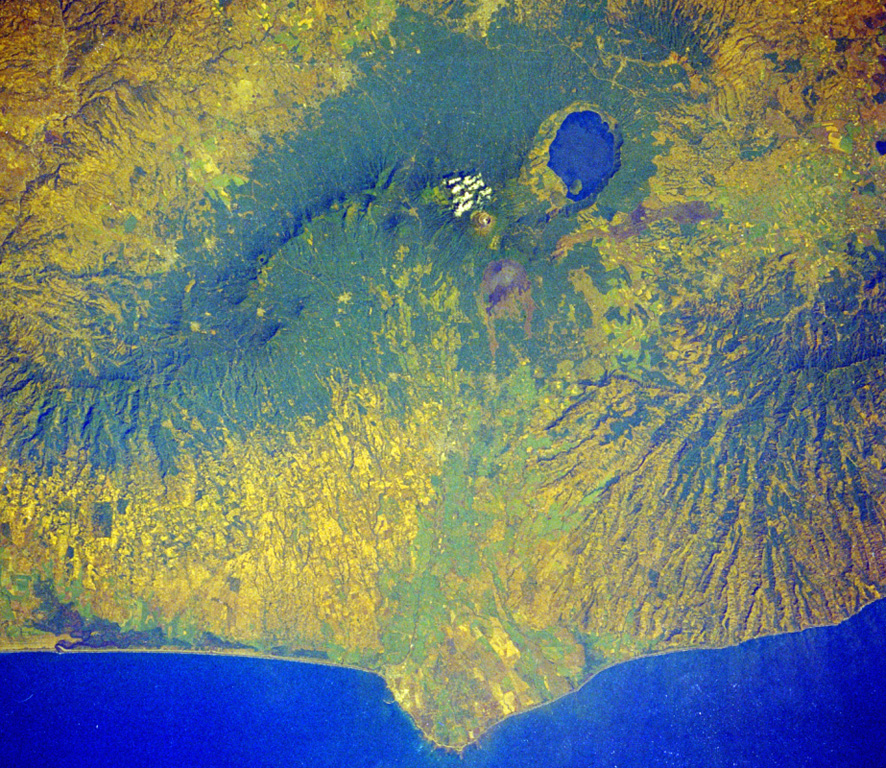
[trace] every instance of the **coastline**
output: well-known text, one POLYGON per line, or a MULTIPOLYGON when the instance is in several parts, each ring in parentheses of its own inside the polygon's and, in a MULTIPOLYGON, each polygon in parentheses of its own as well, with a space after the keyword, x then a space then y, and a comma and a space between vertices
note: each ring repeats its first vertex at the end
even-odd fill
POLYGON ((381 681, 390 696, 390 700, 409 721, 426 744, 433 748, 462 756, 470 748, 480 748, 483 741, 511 721, 554 706, 575 696, 605 672, 652 659, 712 651, 726 651, 762 641, 837 628, 861 616, 879 603, 886 605, 886 598, 879 598, 866 604, 853 614, 839 621, 806 627, 801 629, 763 634, 735 644, 663 650, 609 663, 597 669, 578 686, 567 693, 510 714, 494 723, 477 736, 462 744, 448 744, 435 740, 420 728, 415 717, 394 698, 383 672, 327 659, 283 655, 238 648, 232 649, 157 647, 95 648, 84 646, 59 647, 59 643, 78 639, 67 635, 48 635, 44 638, 36 638, 33 644, 16 648, 0 647, 0 657, 25 654, 49 653, 61 655, 98 655, 121 654, 210 657, 215 658, 233 658, 290 663, 356 672, 376 678, 381 681))

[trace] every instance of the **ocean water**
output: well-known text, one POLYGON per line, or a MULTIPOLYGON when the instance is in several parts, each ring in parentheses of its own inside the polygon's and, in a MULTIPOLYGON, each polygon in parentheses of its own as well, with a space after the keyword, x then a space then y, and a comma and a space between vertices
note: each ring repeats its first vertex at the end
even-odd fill
POLYGON ((573 695, 500 724, 460 756, 434 748, 422 738, 377 676, 352 670, 282 661, 230 657, 147 653, 25 653, 0 655, 0 766, 140 766, 188 768, 241 766, 496 767, 715 768, 719 766, 868 767, 886 766, 886 601, 882 600, 838 626, 760 639, 730 649, 686 652, 639 660, 605 670, 573 695))
MULTIPOLYGON (((763 639, 731 649, 682 653, 636 661, 602 672, 574 695, 501 724, 460 756, 432 748, 393 701, 380 677, 345 669, 261 659, 146 653, 39 653, 0 655, 0 766, 148 766, 184 768, 243 766, 393 766, 562 767, 886 766, 886 604, 879 603, 837 627, 763 639)), ((189 296, 190 308, 180 322, 216 315, 223 324, 185 349, 159 344, 174 318, 158 312, 156 334, 143 328, 127 347, 150 349, 145 360, 130 361, 132 377, 185 357, 201 398, 205 381, 228 380, 228 348, 260 347, 277 331, 273 324, 257 324, 255 307, 246 300, 269 251, 284 247, 304 223, 327 215, 326 226, 338 225, 328 212, 348 196, 373 188, 389 167, 404 167, 402 184, 412 195, 453 171, 476 170, 498 188, 516 176, 543 120, 576 99, 576 89, 616 117, 625 134, 625 165, 606 190, 605 210, 631 212, 645 198, 647 181, 654 171, 657 95, 668 93, 666 78, 679 76, 680 68, 662 68, 655 82, 639 82, 646 69, 618 66, 619 81, 599 62, 577 57, 561 40, 576 36, 592 20, 576 11, 551 38, 504 25, 493 31, 492 46, 452 36, 445 27, 407 14, 393 28, 404 44, 391 51, 383 77, 366 78, 360 88, 324 105, 319 126, 259 161, 240 201, 256 206, 228 224, 235 235, 204 263, 195 261, 202 282, 186 290, 191 274, 179 271, 169 277, 168 295, 189 296)), ((305 328, 312 311, 325 334, 339 313, 335 293, 325 305, 300 283, 278 283, 263 298, 277 298, 280 327, 300 321, 305 328)), ((554 270, 546 253, 571 223, 562 215, 547 229, 546 239, 520 251, 541 270, 554 270)), ((117 379, 118 360, 108 365, 108 402, 129 402, 129 380, 117 379)), ((161 468, 175 465, 172 441, 155 441, 161 468)), ((452 259, 440 259, 440 269, 461 263, 465 243, 453 238, 452 259)), ((95 447, 100 463, 112 465, 119 450, 95 447)), ((241 417, 261 410, 249 401, 241 406, 241 417)), ((325 367, 339 359, 313 351, 325 367)), ((353 251, 372 252, 354 235, 353 251)), ((344 295, 351 285, 330 281, 344 295)), ((56 453, 64 454, 67 445, 59 438, 56 453)), ((207 233, 195 231, 192 247, 207 233)), ((199 413, 212 414, 214 400, 199 413)), ((342 345, 343 361, 353 348, 342 345)))

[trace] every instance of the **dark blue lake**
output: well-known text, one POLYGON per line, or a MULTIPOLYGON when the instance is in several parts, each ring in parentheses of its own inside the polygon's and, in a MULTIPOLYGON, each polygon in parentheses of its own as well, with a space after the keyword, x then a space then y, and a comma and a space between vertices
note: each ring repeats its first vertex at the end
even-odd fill
POLYGON ((198 768, 204 766, 468 766, 609 766, 616 768, 751 766, 886 766, 886 602, 880 601, 839 626, 762 639, 724 650, 687 652, 635 661, 600 673, 576 694, 501 724, 460 758, 429 746, 391 699, 380 678, 351 670, 259 659, 144 653, 33 653, 0 655, 0 764, 12 766, 141 766, 198 768))

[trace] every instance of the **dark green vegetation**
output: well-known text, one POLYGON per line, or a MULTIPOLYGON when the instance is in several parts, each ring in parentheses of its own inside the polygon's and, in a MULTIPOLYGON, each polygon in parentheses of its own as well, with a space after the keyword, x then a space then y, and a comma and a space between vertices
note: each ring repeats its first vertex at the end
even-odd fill
MULTIPOLYGON (((702 33, 733 35, 702 12, 687 38, 689 6, 649 1, 624 25, 624 8, 569 3, 552 21, 518 19, 505 11, 465 32, 472 8, 447 25, 409 10, 385 21, 331 65, 325 91, 304 48, 311 28, 330 22, 295 7, 227 5, 230 32, 258 29, 265 48, 235 49, 205 106, 268 116, 266 149, 249 168, 235 165, 230 125, 183 139, 172 127, 155 165, 126 140, 141 125, 161 125, 162 101, 123 86, 91 107, 102 119, 119 118, 113 137, 125 183, 148 191, 191 177, 206 205, 159 222, 119 190, 77 235, 90 247, 55 250, 53 267, 6 277, 24 308, 8 320, 0 492, 0 625, 10 646, 140 642, 174 648, 244 648, 277 655, 317 655, 382 672, 395 697, 436 740, 459 747, 503 717, 565 693, 608 664, 652 652, 734 643, 762 634, 835 621, 882 594, 886 580, 882 471, 886 468, 883 377, 886 253, 880 236, 886 208, 875 194, 885 173, 862 115, 877 114, 873 97, 852 112, 845 94, 860 94, 853 74, 879 60, 850 40, 873 39, 868 17, 826 20, 813 30, 768 3, 752 7, 739 33, 741 61, 721 61, 702 33), (556 132, 569 112, 599 113, 622 133, 621 167, 592 204, 570 198, 548 164, 556 132), (494 191, 483 226, 455 217, 440 180, 480 173, 494 191), (491 303, 479 284, 488 263, 508 264, 520 300, 491 303), (275 76, 289 64, 305 108, 281 119, 275 76), (87 259, 117 237, 122 244, 102 266, 87 259), (818 45, 840 23, 848 43, 818 45), (797 71, 777 63, 796 59, 792 47, 810 51, 797 71), (786 55, 766 58, 790 31, 786 55)), ((67 138, 52 133, 38 142, 62 151, 67 138)), ((171 126, 192 115, 182 100, 171 126)))
POLYGON ((685 57, 694 68, 703 69, 710 65, 719 42, 732 25, 730 14, 725 10, 713 11, 689 0, 652 0, 648 3, 641 0, 632 0, 619 13, 626 27, 621 34, 629 41, 627 50, 647 60, 665 60, 672 52, 685 57))
MULTIPOLYGON (((325 393, 317 378, 336 370, 377 376, 390 363, 383 354, 366 356, 363 343, 380 316, 367 289, 391 264, 400 245, 407 245, 411 262, 431 261, 436 277, 450 275, 462 289, 464 313, 473 315, 473 296, 486 262, 496 256, 443 211, 421 203, 422 193, 453 171, 476 170, 498 191, 491 210, 501 222, 501 253, 531 266, 534 275, 549 272, 548 255, 558 237, 571 226, 567 218, 548 223, 542 206, 524 194, 504 194, 504 187, 515 178, 542 120, 579 96, 590 96, 619 121, 624 137, 625 166, 599 198, 609 210, 630 210, 641 197, 652 163, 655 96, 670 84, 668 72, 657 85, 646 82, 647 73, 621 72, 616 85, 610 79, 615 62, 598 61, 584 45, 587 33, 607 34, 601 9, 575 4, 554 31, 528 30, 501 13, 484 42, 455 34, 431 18, 403 10, 392 27, 396 48, 373 51, 355 88, 326 102, 313 117, 314 125, 256 160, 252 181, 235 188, 231 210, 216 202, 216 231, 183 228, 184 238, 177 248, 184 266, 159 277, 134 282, 112 272, 92 279, 95 296, 106 292, 125 309, 120 319, 95 316, 99 354, 82 359, 64 357, 52 363, 78 392, 75 398, 39 386, 43 372, 26 360, 7 359, 7 409, 12 413, 7 442, 13 454, 50 468, 69 447, 85 447, 96 462, 110 466, 127 455, 137 437, 153 445, 163 468, 173 467, 175 451, 167 420, 183 409, 199 418, 206 430, 196 440, 209 440, 234 410, 238 427, 248 431, 251 419, 269 395, 283 414, 313 413, 324 407, 325 393)), ((537 293, 542 304, 562 293, 563 275, 552 272, 537 293)))

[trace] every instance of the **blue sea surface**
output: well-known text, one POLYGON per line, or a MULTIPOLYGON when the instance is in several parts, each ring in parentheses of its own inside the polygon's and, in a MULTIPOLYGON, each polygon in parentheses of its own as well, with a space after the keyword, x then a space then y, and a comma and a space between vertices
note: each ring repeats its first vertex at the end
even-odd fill
POLYGON ((531 766, 541 768, 608 766, 614 768, 761 766, 886 766, 886 601, 880 601, 838 626, 761 639, 728 649, 678 653, 635 661, 605 670, 573 695, 502 723, 460 756, 434 748, 424 740, 376 676, 347 669, 262 659, 159 653, 25 653, 0 655, 0 766, 143 766, 187 768, 234 766, 503 767, 531 766))

